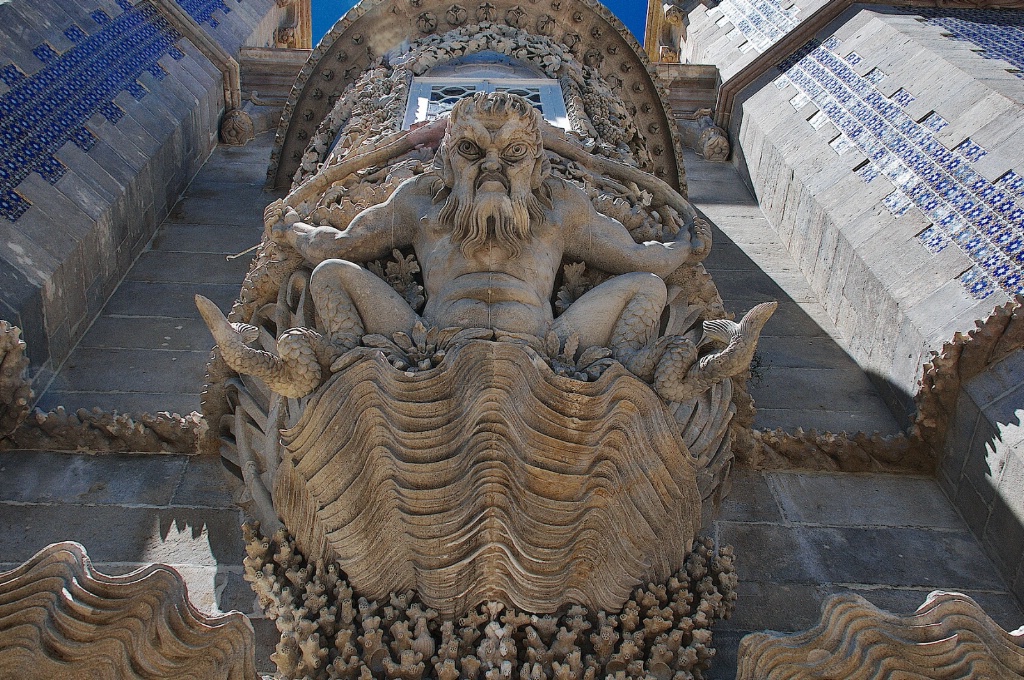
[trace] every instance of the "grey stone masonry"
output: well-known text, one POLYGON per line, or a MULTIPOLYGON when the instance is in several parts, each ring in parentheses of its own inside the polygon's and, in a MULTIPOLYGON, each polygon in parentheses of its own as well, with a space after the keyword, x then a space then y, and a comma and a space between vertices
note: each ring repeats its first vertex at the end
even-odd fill
POLYGON ((1004 236, 1020 240, 1020 206, 994 197, 1010 195, 1010 171, 1024 172, 1024 138, 1018 124, 1024 109, 1024 83, 993 61, 973 55, 968 44, 943 38, 940 29, 905 15, 854 6, 821 32, 804 57, 798 54, 751 86, 735 112, 738 165, 747 176, 762 209, 798 265, 821 307, 845 338, 850 354, 868 373, 902 424, 907 422, 923 361, 958 331, 966 332, 1010 296, 1014 266, 1008 258, 1004 236), (829 87, 846 99, 830 99, 829 87))
POLYGON ((801 22, 826 4, 826 0, 724 0, 709 6, 703 3, 693 4, 686 18, 686 35, 680 53, 682 62, 692 64, 713 64, 719 68, 722 81, 726 82, 801 22))
POLYGON ((253 255, 227 259, 260 242, 263 228, 263 209, 274 197, 262 191, 263 172, 273 135, 267 132, 245 147, 219 146, 163 222, 148 249, 140 255, 37 404, 46 410, 61 405, 70 410, 99 408, 131 413, 169 411, 184 414, 200 409, 200 395, 213 340, 199 316, 193 299, 196 292, 207 296, 227 311, 237 296, 253 255))
POLYGON ((727 310, 738 317, 755 304, 775 299, 780 305, 761 333, 750 386, 757 410, 755 427, 794 431, 797 427, 835 432, 879 432, 892 435, 899 428, 867 376, 843 347, 844 338, 834 326, 794 260, 768 222, 733 165, 705 161, 689 151, 685 157, 690 199, 714 224, 712 252, 704 263, 721 293, 727 310))
POLYGON ((953 421, 940 462, 939 483, 963 516, 1019 599, 1024 600, 1024 426, 1024 385, 1019 377, 1024 374, 1024 351, 1018 350, 969 381, 960 392, 953 421))
POLYGON ((763 630, 791 632, 807 630, 819 621, 821 604, 832 594, 854 591, 882 609, 905 615, 916 610, 932 590, 950 590, 970 595, 1003 629, 1014 630, 1024 624, 1022 606, 961 517, 949 503, 934 480, 909 476, 836 474, 762 473, 738 470, 715 527, 717 541, 735 547, 740 585, 736 613, 714 633, 719 653, 710 677, 716 680, 734 679, 736 646, 745 633, 763 630))
MULTIPOLYGON (((224 106, 222 75, 191 43, 167 25, 153 4, 111 0, 15 0, 0 4, 0 200, 0 316, 24 329, 35 385, 45 387, 150 239, 185 187, 213 151, 224 106)), ((203 22, 203 28, 235 55, 247 40, 268 44, 283 10, 272 0, 228 0, 229 13, 217 10, 203 22)))

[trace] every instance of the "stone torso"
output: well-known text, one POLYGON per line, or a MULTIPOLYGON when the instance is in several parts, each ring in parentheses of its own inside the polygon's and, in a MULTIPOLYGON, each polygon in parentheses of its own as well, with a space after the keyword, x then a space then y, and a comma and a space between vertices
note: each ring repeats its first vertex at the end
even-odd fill
POLYGON ((554 319, 550 299, 564 248, 564 240, 560 227, 549 220, 542 225, 533 225, 531 236, 521 243, 521 253, 513 258, 501 247, 490 241, 482 248, 465 255, 459 244, 453 242, 450 231, 438 221, 439 208, 433 205, 419 221, 414 242, 414 248, 423 273, 427 302, 422 316, 427 323, 438 327, 493 328, 511 332, 544 335, 554 319))

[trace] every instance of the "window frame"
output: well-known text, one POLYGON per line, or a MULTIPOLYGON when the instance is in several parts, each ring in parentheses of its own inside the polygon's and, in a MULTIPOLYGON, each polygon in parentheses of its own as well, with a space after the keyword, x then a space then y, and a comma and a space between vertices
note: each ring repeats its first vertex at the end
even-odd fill
POLYGON ((423 76, 414 78, 410 86, 405 116, 402 130, 408 129, 416 123, 427 121, 427 110, 435 87, 474 87, 473 92, 494 92, 520 88, 524 89, 537 88, 541 105, 540 111, 547 122, 566 131, 571 130, 563 94, 559 82, 549 78, 524 78, 453 76, 423 76))

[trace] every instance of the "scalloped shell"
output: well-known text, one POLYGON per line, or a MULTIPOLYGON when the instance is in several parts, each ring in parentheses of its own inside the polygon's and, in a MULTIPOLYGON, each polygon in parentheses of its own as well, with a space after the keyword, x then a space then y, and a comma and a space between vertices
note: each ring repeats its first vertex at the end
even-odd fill
POLYGON ((515 344, 475 341, 450 352, 439 368, 419 373, 398 372, 379 356, 364 358, 330 380, 307 405, 301 420, 283 435, 289 452, 275 481, 274 503, 305 554, 314 560, 338 561, 359 593, 371 599, 386 599, 388 593, 415 589, 427 605, 450 617, 481 602, 495 600, 535 613, 551 613, 570 602, 610 611, 619 610, 637 584, 665 580, 682 564, 699 527, 700 505, 693 463, 671 415, 650 387, 615 365, 593 384, 558 377, 540 360, 515 344))
POLYGON ((150 565, 123 576, 107 576, 94 570, 84 548, 79 543, 66 542, 49 545, 18 568, 0 574, 0 678, 75 680, 173 678, 177 680, 207 680, 214 677, 229 680, 256 680, 254 630, 245 616, 237 612, 209 617, 195 609, 188 601, 185 585, 178 573, 166 565, 150 565))

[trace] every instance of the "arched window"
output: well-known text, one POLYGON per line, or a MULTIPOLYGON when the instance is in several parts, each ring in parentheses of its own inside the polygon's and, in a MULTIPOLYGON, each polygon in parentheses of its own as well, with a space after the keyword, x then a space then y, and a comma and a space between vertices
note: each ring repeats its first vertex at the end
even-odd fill
POLYGON ((476 92, 509 92, 526 98, 551 124, 566 130, 570 129, 563 96, 559 83, 526 65, 496 52, 485 51, 457 59, 436 67, 423 76, 413 79, 403 127, 407 129, 417 122, 432 120, 451 110, 457 101, 476 92))

